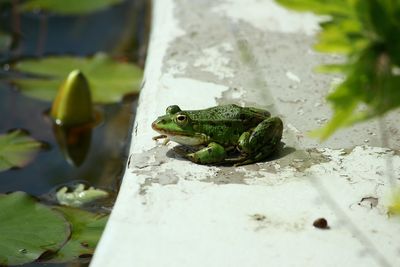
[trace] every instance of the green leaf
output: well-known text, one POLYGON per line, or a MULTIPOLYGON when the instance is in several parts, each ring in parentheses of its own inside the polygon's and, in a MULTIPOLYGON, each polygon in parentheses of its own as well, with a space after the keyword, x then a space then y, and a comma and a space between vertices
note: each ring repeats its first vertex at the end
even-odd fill
POLYGON ((391 202, 388 208, 388 214, 391 215, 400 215, 400 188, 398 187, 394 189, 393 190, 391 198, 391 202))
POLYGON ((72 233, 70 238, 66 244, 49 259, 45 261, 57 263, 72 261, 82 255, 92 255, 104 229, 108 219, 108 215, 93 213, 75 208, 63 206, 61 207, 56 207, 53 209, 61 212, 70 223, 72 227, 72 233))
POLYGON ((327 65, 322 65, 318 66, 314 69, 316 72, 327 73, 343 73, 348 71, 349 66, 345 64, 325 64, 327 65))
POLYGON ((3 171, 13 167, 22 167, 29 163, 34 157, 41 147, 41 143, 28 136, 25 132, 18 130, 6 134, 0 135, 0 171, 3 171))
POLYGON ((353 11, 349 7, 349 2, 351 1, 345 0, 275 0, 280 4, 294 10, 303 11, 311 11, 317 14, 333 14, 348 15, 353 11))
POLYGON ((61 0, 29 0, 22 4, 21 9, 24 11, 30 11, 40 9, 63 15, 77 15, 84 14, 101 10, 106 8, 112 5, 123 2, 120 0, 86 0, 82 1, 80 0, 67 0, 69 1, 61 0))
POLYGON ((315 46, 316 51, 348 54, 355 50, 360 50, 368 45, 368 40, 366 40, 362 34, 360 34, 361 25, 356 21, 352 19, 345 18, 335 19, 320 24, 323 30, 319 34, 318 42, 315 46))
POLYGON ((34 261, 46 251, 56 251, 65 243, 70 234, 70 228, 68 223, 61 214, 41 204, 36 202, 33 198, 22 192, 16 192, 8 195, 0 195, 0 265, 14 265, 28 263, 34 261))
POLYGON ((318 51, 344 54, 346 61, 339 65, 331 64, 320 66, 318 70, 324 72, 336 72, 344 75, 343 82, 337 86, 334 92, 326 98, 332 106, 334 112, 330 121, 322 128, 311 133, 312 136, 321 138, 323 140, 327 138, 340 128, 348 126, 375 117, 380 116, 393 109, 400 107, 400 76, 393 71, 400 65, 400 1, 388 0, 326 0, 322 1, 312 0, 278 0, 279 3, 296 10, 309 11, 319 14, 329 15, 329 20, 320 23, 322 29, 318 37, 318 41, 315 47, 318 51))
POLYGON ((111 103, 120 101, 125 93, 138 93, 140 89, 140 84, 142 79, 143 71, 135 65, 123 62, 117 62, 113 60, 105 54, 98 54, 91 59, 72 57, 49 57, 39 60, 24 60, 15 65, 15 69, 19 71, 41 76, 33 79, 16 79, 14 81, 24 94, 36 98, 49 101, 53 100, 57 92, 63 81, 71 71, 78 69, 83 72, 88 80, 94 102, 99 103, 111 103))

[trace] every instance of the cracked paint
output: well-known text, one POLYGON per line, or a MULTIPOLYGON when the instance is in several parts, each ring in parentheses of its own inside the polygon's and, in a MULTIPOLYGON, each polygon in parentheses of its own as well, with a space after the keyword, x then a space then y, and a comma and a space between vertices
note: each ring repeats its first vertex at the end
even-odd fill
POLYGON ((115 207, 91 265, 96 267, 137 265, 143 266, 258 266, 272 263, 277 266, 326 266, 327 258, 332 266, 365 266, 400 265, 398 237, 400 233, 400 224, 397 218, 387 216, 387 210, 393 186, 400 184, 399 119, 398 113, 389 114, 386 126, 391 138, 392 149, 380 148, 380 131, 375 121, 342 131, 323 144, 307 137, 307 132, 320 126, 331 115, 324 99, 332 81, 341 77, 318 75, 312 72, 313 66, 342 60, 337 57, 315 53, 309 48, 314 41, 312 34, 318 27, 311 16, 295 15, 277 9, 271 1, 215 1, 156 0, 154 4, 154 25, 146 69, 146 82, 141 93, 129 163, 115 207), (224 103, 232 103, 269 109, 284 119, 285 128, 282 151, 267 161, 239 167, 198 165, 184 159, 174 152, 174 143, 162 146, 151 139, 156 134, 150 127, 151 122, 171 104, 177 104, 183 109, 200 109, 224 103), (326 219, 329 230, 323 231, 312 224, 320 218, 326 219), (392 180, 388 180, 388 159, 392 166, 392 180), (252 16, 240 15, 252 11, 252 16))

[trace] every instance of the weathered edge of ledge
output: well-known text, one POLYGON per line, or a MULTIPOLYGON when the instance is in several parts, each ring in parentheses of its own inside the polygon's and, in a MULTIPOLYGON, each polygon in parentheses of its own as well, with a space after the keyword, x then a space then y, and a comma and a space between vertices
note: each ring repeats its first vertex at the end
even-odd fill
MULTIPOLYGON (((305 48, 311 45, 316 27, 316 18, 308 14, 300 15, 285 11, 268 1, 251 0, 244 5, 239 1, 207 1, 159 0, 154 2, 153 25, 144 82, 134 127, 130 158, 117 201, 93 260, 90 266, 260 266, 268 264, 285 266, 296 265, 312 266, 328 264, 346 266, 364 265, 373 266, 399 264, 399 245, 395 236, 400 236, 400 223, 385 216, 385 199, 389 186, 385 174, 386 157, 391 159, 395 178, 400 176, 400 157, 386 148, 379 148, 379 134, 375 122, 343 131, 322 147, 305 135, 307 131, 320 125, 330 114, 323 99, 330 82, 338 77, 322 77, 312 73, 309 67, 334 58, 321 56, 305 48), (227 102, 264 107, 285 118, 285 141, 288 154, 272 161, 238 168, 201 166, 173 157, 168 147, 157 146, 151 138, 155 134, 150 127, 151 122, 171 104, 178 104, 184 109, 203 108, 227 102), (320 217, 327 218, 330 230, 322 230, 312 227, 313 220, 320 217)), ((399 121, 392 116, 387 128, 398 130, 399 121)), ((398 138, 392 147, 399 148, 398 138)))

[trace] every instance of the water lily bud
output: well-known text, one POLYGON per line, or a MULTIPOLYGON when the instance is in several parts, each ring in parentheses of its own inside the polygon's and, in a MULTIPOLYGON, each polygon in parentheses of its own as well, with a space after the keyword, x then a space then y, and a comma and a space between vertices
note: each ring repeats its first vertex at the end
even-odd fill
POLYGON ((89 84, 86 78, 80 70, 73 70, 68 76, 61 86, 51 108, 51 116, 58 125, 70 127, 90 123, 93 119, 93 113, 91 95, 89 84))

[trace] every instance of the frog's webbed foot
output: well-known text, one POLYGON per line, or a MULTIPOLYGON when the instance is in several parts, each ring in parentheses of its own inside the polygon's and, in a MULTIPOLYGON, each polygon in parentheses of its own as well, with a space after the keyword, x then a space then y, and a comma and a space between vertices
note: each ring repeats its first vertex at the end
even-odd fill
POLYGON ((161 144, 166 145, 167 145, 170 140, 169 139, 167 136, 168 135, 159 135, 152 138, 152 139, 156 141, 158 141, 160 139, 164 139, 163 143, 161 144))
POLYGON ((256 162, 256 161, 252 159, 248 159, 243 161, 237 162, 234 164, 232 165, 236 167, 250 164, 256 162))
POLYGON ((224 148, 224 147, 217 143, 211 142, 213 143, 208 144, 208 146, 201 149, 196 152, 186 154, 186 158, 187 158, 193 162, 200 164, 210 164, 223 162, 226 156, 226 152, 224 148))
POLYGON ((237 160, 234 164, 235 167, 240 166, 246 165, 258 162, 264 160, 268 155, 269 154, 265 155, 264 153, 260 153, 255 156, 245 155, 237 160))

